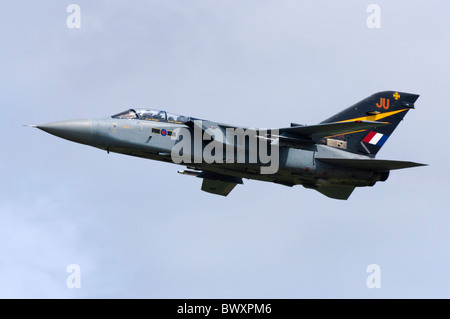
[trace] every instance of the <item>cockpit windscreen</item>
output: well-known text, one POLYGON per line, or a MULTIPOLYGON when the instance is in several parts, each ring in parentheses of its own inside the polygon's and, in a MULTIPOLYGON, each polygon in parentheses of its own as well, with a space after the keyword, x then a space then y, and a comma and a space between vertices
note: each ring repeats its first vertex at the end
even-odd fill
POLYGON ((151 109, 129 109, 129 110, 113 115, 112 118, 121 119, 135 119, 142 120, 161 121, 165 121, 179 123, 183 123, 188 121, 192 118, 184 116, 166 112, 161 110, 151 109))

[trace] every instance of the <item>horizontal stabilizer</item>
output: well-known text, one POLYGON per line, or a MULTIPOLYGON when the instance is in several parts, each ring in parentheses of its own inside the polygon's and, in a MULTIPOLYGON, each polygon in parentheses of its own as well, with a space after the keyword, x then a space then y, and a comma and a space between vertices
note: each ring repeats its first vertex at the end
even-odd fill
POLYGON ((297 126, 286 128, 281 128, 279 133, 287 133, 315 138, 330 137, 330 136, 342 134, 357 131, 362 131, 391 124, 386 122, 368 121, 353 121, 351 122, 328 123, 306 126, 297 126))
POLYGON ((386 160, 370 159, 356 159, 334 158, 316 158, 316 160, 324 163, 336 165, 344 167, 360 169, 377 170, 391 170, 407 168, 415 167, 420 166, 425 166, 428 164, 424 164, 407 161, 386 160))

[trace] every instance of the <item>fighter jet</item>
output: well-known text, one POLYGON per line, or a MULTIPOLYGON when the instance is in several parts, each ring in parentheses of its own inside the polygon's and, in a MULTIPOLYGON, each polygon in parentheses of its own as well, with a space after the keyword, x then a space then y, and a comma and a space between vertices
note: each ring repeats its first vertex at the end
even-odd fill
POLYGON ((187 167, 177 173, 202 178, 202 191, 226 197, 237 184, 243 184, 243 178, 276 183, 287 186, 302 185, 334 199, 347 200, 356 187, 370 186, 386 181, 391 170, 427 165, 406 161, 375 159, 377 154, 409 110, 414 109, 419 95, 394 91, 384 91, 372 95, 315 125, 302 125, 291 122, 290 127, 278 128, 260 128, 242 127, 170 113, 163 110, 132 108, 107 118, 68 120, 33 126, 46 132, 71 141, 92 146, 107 151, 181 165, 187 167))

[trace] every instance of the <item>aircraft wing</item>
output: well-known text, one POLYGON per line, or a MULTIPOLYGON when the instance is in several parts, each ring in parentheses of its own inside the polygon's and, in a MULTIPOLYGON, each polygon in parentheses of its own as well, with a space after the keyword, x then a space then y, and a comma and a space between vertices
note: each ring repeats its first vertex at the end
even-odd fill
MULTIPOLYGON (((280 134, 284 133, 305 139, 306 138, 322 138, 358 131, 362 131, 391 124, 387 122, 372 121, 358 120, 359 121, 336 122, 313 125, 297 126, 279 129, 280 134)), ((243 127, 232 126, 220 123, 203 120, 200 121, 190 121, 185 123, 187 126, 192 128, 196 126, 204 132, 209 128, 220 128, 224 134, 226 128, 237 128, 248 129, 243 127)))
POLYGON ((280 134, 287 133, 295 135, 299 135, 304 137, 317 138, 321 138, 353 132, 358 131, 362 131, 391 124, 387 122, 369 121, 352 121, 350 122, 340 122, 328 123, 306 126, 297 126, 286 128, 279 128, 280 134))

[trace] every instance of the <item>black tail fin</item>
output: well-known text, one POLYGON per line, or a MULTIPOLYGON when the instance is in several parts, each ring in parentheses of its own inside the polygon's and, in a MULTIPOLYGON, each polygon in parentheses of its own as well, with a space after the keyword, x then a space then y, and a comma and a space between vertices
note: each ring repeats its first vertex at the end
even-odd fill
POLYGON ((414 108, 414 104, 420 95, 393 91, 384 91, 372 95, 322 122, 320 123, 326 123, 343 122, 364 120, 371 121, 388 122, 390 125, 381 126, 371 130, 358 131, 336 136, 330 136, 326 141, 328 145, 343 148, 351 152, 373 156, 375 156, 403 118, 410 109, 414 108))

